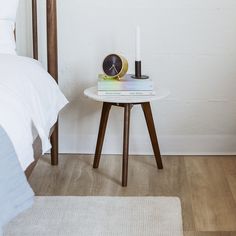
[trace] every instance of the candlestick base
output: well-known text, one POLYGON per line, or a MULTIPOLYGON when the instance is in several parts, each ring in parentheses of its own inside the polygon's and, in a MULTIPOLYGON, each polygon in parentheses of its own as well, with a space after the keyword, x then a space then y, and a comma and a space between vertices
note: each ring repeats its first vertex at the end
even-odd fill
POLYGON ((149 79, 149 76, 145 75, 142 75, 138 77, 135 75, 130 76, 135 79, 149 79))
POLYGON ((135 79, 148 79, 149 77, 150 76, 142 75, 141 65, 141 61, 135 61, 135 75, 130 76, 135 79))

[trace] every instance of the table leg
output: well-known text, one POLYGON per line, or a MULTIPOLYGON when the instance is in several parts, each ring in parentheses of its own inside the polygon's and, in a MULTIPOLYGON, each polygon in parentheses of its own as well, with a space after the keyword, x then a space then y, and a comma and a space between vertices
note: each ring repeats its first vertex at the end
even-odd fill
POLYGON ((123 142, 123 155, 122 172, 122 185, 123 187, 127 186, 128 172, 128 164, 129 146, 129 138, 130 120, 130 113, 132 106, 132 104, 124 104, 124 125, 123 142))
POLYGON ((161 160, 161 155, 158 143, 157 136, 156 132, 153 118, 152 113, 151 106, 149 102, 145 102, 147 103, 141 103, 142 107, 146 121, 149 133, 151 140, 152 145, 155 156, 156 161, 158 169, 163 169, 162 158, 161 160))
POLYGON ((93 164, 93 168, 98 168, 100 160, 103 143, 106 129, 108 119, 109 115, 110 107, 111 109, 111 104, 109 103, 104 102, 103 105, 101 116, 99 129, 97 141, 95 155, 93 164))

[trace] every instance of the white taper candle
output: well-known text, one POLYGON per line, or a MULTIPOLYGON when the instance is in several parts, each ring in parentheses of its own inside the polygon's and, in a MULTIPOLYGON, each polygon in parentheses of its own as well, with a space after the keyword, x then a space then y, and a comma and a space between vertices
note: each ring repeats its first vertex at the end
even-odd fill
POLYGON ((137 61, 141 61, 141 51, 140 46, 141 42, 140 33, 140 26, 137 26, 136 29, 136 51, 135 60, 137 61))

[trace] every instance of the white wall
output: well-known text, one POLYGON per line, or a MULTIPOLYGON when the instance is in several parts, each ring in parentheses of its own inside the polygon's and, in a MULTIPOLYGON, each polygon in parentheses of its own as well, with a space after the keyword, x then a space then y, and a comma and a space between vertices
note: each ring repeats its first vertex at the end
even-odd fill
MULTIPOLYGON (((166 154, 209 154, 236 153, 236 6, 236 0, 122 0, 118 1, 106 0, 58 0, 59 59, 60 86, 71 103, 63 112, 60 119, 60 152, 90 153, 94 152, 100 116, 101 104, 87 99, 83 95, 83 89, 96 84, 97 75, 101 70, 102 59, 109 53, 116 52, 123 54, 130 62, 130 72, 133 72, 135 25, 140 24, 142 32, 142 47, 143 71, 150 75, 155 82, 156 86, 165 87, 171 89, 171 95, 168 99, 152 103, 154 116, 158 132, 161 151, 166 154)), ((142 113, 140 107, 134 107, 132 117, 130 151, 134 153, 152 153, 149 138, 142 113)), ((114 108, 111 113, 107 131, 104 149, 104 153, 122 153, 122 126, 123 114, 119 108, 114 108)), ((29 34, 21 34, 19 38, 19 50, 24 54, 29 54, 29 34)), ((45 64, 45 36, 43 29, 45 18, 40 17, 40 48, 44 50, 40 57, 45 64)), ((29 26, 29 14, 20 14, 19 21, 29 26)), ((21 0, 21 9, 30 12, 29 0, 21 0)), ((45 0, 39 0, 41 13, 43 12, 45 0)))

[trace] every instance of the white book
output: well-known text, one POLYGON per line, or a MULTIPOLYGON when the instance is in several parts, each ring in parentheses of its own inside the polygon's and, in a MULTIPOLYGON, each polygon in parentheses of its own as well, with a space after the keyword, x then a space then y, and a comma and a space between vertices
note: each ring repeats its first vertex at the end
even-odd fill
POLYGON ((100 91, 102 90, 98 91, 98 95, 101 96, 133 96, 131 95, 136 96, 152 96, 156 95, 155 91, 100 91))

